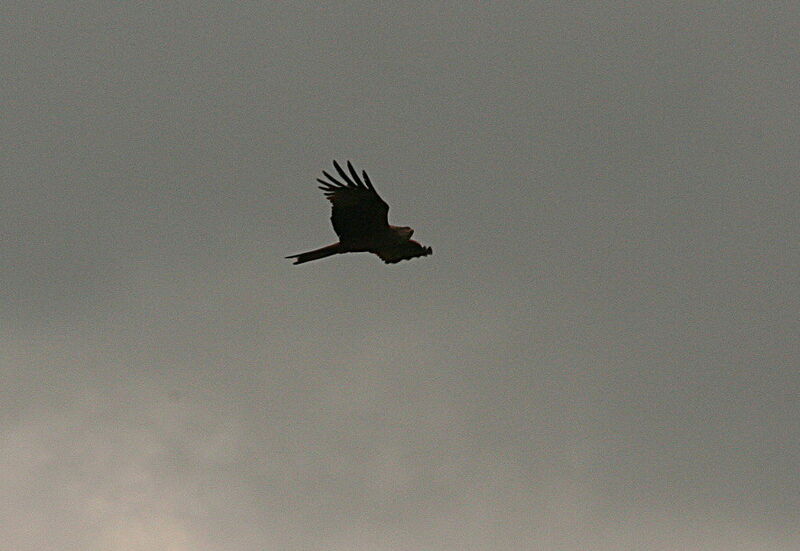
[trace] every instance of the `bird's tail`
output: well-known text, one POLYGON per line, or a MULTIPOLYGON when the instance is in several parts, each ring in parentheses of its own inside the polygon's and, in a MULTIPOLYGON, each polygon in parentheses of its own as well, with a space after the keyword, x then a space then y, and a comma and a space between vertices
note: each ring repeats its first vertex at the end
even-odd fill
POLYGON ((285 258, 295 259, 294 264, 301 264, 343 252, 340 242, 317 249, 295 255, 288 256, 285 258))

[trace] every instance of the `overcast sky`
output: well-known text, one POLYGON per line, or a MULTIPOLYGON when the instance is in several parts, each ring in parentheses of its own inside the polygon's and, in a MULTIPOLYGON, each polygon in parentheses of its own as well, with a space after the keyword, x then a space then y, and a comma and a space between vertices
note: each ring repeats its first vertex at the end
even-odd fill
POLYGON ((800 545, 800 363, 799 10, 794 3, 532 3, 319 3, 119 2, 17 2, 2 6, 2 173, 0 203, 0 375, 0 547, 17 551, 508 550, 794 550, 800 545), (314 181, 336 158, 367 170, 397 225, 410 225, 434 255, 388 266, 371 254, 345 255, 295 267, 284 256, 332 243, 329 207, 314 181))

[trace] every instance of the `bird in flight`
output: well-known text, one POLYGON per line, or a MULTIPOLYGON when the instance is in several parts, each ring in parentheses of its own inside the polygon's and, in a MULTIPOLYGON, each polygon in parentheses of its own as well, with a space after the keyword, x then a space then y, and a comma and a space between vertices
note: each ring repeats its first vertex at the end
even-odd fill
POLYGON ((414 230, 409 227, 393 226, 388 223, 388 205, 376 192, 366 171, 362 171, 360 176, 348 160, 347 165, 349 174, 334 160, 333 165, 342 181, 338 180, 325 171, 323 173, 327 180, 317 179, 326 197, 332 204, 331 220, 334 230, 339 238, 339 242, 314 250, 286 257, 294 260, 294 264, 300 264, 338 254, 353 252, 369 252, 377 255, 386 263, 396 263, 406 259, 432 254, 432 249, 410 239, 414 230))

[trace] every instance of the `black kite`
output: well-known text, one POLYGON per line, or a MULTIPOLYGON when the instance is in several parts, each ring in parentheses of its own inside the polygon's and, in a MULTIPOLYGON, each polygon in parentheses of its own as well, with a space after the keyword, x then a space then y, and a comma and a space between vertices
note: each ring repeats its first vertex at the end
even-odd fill
POLYGON ((386 263, 396 263, 402 260, 432 254, 432 249, 410 239, 413 233, 413 228, 394 226, 388 223, 388 204, 384 202, 375 190, 366 172, 362 171, 363 181, 348 160, 347 165, 349 174, 334 160, 333 165, 343 182, 339 181, 327 172, 322 171, 327 180, 318 179, 327 199, 332 203, 331 221, 334 229, 339 238, 339 242, 314 250, 286 257, 294 260, 295 265, 337 254, 353 252, 369 252, 377 255, 386 263))

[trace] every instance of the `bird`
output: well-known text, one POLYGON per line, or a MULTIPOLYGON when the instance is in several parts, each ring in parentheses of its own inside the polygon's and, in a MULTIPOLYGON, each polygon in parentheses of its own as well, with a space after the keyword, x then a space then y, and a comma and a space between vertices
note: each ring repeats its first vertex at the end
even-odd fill
POLYGON ((377 193, 366 171, 362 170, 360 177, 350 161, 347 161, 348 174, 335 159, 333 165, 341 181, 323 169, 322 173, 326 179, 318 178, 319 187, 332 205, 331 223, 340 241, 321 248, 285 257, 294 260, 293 265, 301 264, 338 254, 357 252, 368 252, 377 255, 384 263, 393 264, 405 260, 432 254, 432 248, 424 246, 411 239, 415 230, 406 226, 395 226, 388 223, 389 206, 377 193))

